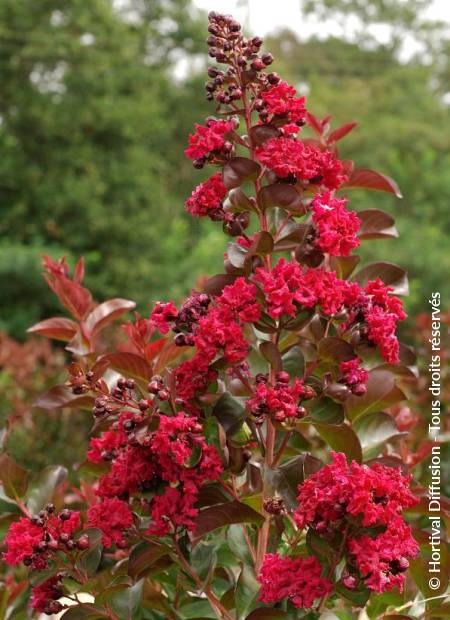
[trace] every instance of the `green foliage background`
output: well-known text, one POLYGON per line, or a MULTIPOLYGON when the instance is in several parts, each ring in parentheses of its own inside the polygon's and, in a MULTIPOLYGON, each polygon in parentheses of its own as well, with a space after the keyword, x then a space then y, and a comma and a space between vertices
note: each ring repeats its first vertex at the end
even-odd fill
MULTIPOLYGON (((40 276, 40 254, 75 256, 85 254, 88 270, 87 282, 99 300, 118 295, 136 299, 143 313, 155 299, 180 298, 194 285, 198 276, 220 270, 223 239, 217 225, 193 220, 184 215, 183 203, 200 176, 182 154, 191 125, 214 110, 204 101, 205 18, 185 0, 131 0, 119 3, 108 0, 38 0, 31 9, 28 0, 0 0, 0 232, 0 284, 3 300, 0 327, 23 339, 28 325, 59 310, 40 276), (188 56, 189 72, 185 80, 174 79, 173 68, 180 55, 188 56)), ((322 116, 332 111, 335 125, 356 119, 360 126, 344 141, 341 155, 394 176, 404 193, 403 202, 380 194, 352 193, 353 208, 383 207, 396 217, 401 239, 372 243, 365 257, 391 260, 409 268, 412 293, 406 307, 413 313, 426 308, 430 292, 438 288, 446 297, 450 262, 448 247, 450 188, 450 110, 442 98, 448 87, 448 41, 440 25, 419 18, 427 0, 406 3, 393 0, 356 1, 326 0, 303 3, 303 10, 340 21, 356 14, 362 27, 351 43, 335 37, 300 42, 293 32, 276 33, 265 42, 277 59, 275 69, 294 84, 308 85, 310 109, 322 116), (398 60, 403 37, 411 34, 423 43, 425 51, 405 63, 398 60), (393 31, 392 41, 383 47, 369 36, 371 24, 388 23, 393 31)))

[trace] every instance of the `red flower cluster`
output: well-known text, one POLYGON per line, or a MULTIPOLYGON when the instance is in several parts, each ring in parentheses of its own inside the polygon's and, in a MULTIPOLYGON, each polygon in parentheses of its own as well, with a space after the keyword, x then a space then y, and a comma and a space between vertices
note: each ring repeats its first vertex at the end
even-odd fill
POLYGON ((286 121, 291 124, 287 128, 291 134, 298 132, 300 126, 304 121, 306 116, 305 97, 297 97, 296 89, 283 80, 277 84, 272 86, 268 90, 261 92, 261 97, 265 104, 265 112, 273 116, 286 117, 286 121))
MULTIPOLYGON (((356 463, 347 464, 345 455, 341 453, 333 453, 333 463, 324 467, 304 481, 299 487, 298 506, 294 514, 294 519, 300 528, 307 526, 314 529, 319 535, 350 528, 348 535, 348 548, 350 555, 349 571, 355 573, 355 563, 367 587, 380 592, 402 584, 404 579, 403 573, 408 567, 407 558, 417 555, 418 547, 412 536, 410 529, 401 516, 403 510, 415 505, 417 501, 409 489, 409 477, 403 475, 399 470, 376 463, 370 466, 356 463), (362 527, 383 526, 387 529, 375 536, 373 534, 353 535, 351 528, 354 521, 345 519, 348 516, 358 518, 362 527)), ((357 579, 349 578, 345 581, 348 586, 356 585, 357 579)))
POLYGON ((206 127, 199 124, 195 124, 196 132, 189 135, 189 146, 185 150, 185 155, 192 160, 207 158, 212 152, 219 151, 223 146, 225 142, 225 138, 226 134, 234 130, 234 122, 221 120, 209 120, 206 127))
POLYGON ((89 507, 87 514, 87 526, 100 529, 103 533, 102 542, 105 547, 111 547, 114 543, 120 547, 126 546, 126 541, 124 537, 124 531, 133 526, 133 516, 128 504, 124 501, 115 498, 110 499, 105 499, 100 503, 95 504, 89 507))
POLYGON ((47 567, 48 561, 53 553, 60 551, 67 552, 76 547, 73 538, 74 533, 81 528, 80 512, 64 510, 57 516, 53 515, 48 511, 43 511, 42 516, 30 518, 24 517, 11 524, 4 541, 7 549, 3 556, 6 563, 16 565, 22 562, 36 570, 41 570, 47 567))
POLYGON ((276 137, 269 140, 255 150, 259 161, 281 178, 295 177, 299 181, 303 181, 325 186, 329 189, 336 189, 347 180, 342 162, 334 157, 330 151, 322 150, 314 144, 286 137, 276 137))
POLYGON ((362 360, 357 357, 348 361, 340 362, 339 367, 340 375, 339 382, 348 386, 355 395, 363 395, 366 391, 366 385, 369 375, 368 371, 360 367, 362 360))
POLYGON ((210 216, 212 219, 217 218, 222 208, 222 202, 227 194, 227 189, 223 183, 221 173, 217 172, 208 179, 196 187, 185 204, 186 210, 191 214, 198 217, 210 216))
POLYGON ((348 310, 349 318, 342 329, 347 330, 360 323, 362 336, 366 336, 369 341, 378 345, 385 360, 390 363, 398 362, 399 345, 395 334, 397 322, 406 318, 401 301, 388 293, 393 290, 385 286, 381 280, 369 281, 363 290, 357 283, 339 279, 334 272, 326 271, 322 268, 310 269, 302 267, 295 261, 288 262, 284 259, 280 259, 276 266, 269 272, 262 268, 257 268, 254 280, 261 284, 265 295, 268 315, 278 320, 282 315, 295 316, 300 309, 318 307, 325 316, 332 316, 343 310, 348 310))
POLYGON ((256 286, 242 278, 237 278, 234 283, 225 287, 220 295, 215 298, 213 306, 209 308, 207 313, 199 319, 197 324, 192 327, 193 337, 193 343, 196 349, 196 353, 192 359, 180 364, 175 371, 177 386, 177 395, 184 400, 190 400, 200 393, 207 389, 208 384, 217 379, 217 372, 209 366, 221 352, 227 364, 236 365, 244 361, 249 351, 249 345, 244 336, 242 324, 258 321, 260 314, 260 307, 256 300, 256 286))
POLYGON ((105 536, 105 544, 114 542, 121 545, 123 541, 121 534, 122 529, 132 526, 132 515, 127 503, 123 500, 133 493, 147 491, 159 491, 157 495, 150 501, 149 508, 153 519, 148 532, 158 535, 166 535, 174 526, 192 528, 197 511, 195 507, 200 486, 207 480, 216 480, 223 469, 216 448, 207 444, 201 432, 201 426, 195 418, 190 418, 181 412, 174 416, 159 415, 159 426, 156 430, 143 434, 140 444, 133 438, 127 445, 121 446, 116 457, 112 460, 110 472, 100 478, 97 493, 105 501, 90 508, 88 514, 89 524, 101 528, 105 536), (195 463, 191 466, 190 461, 195 455, 195 463))
POLYGON ((285 599, 291 600, 298 609, 311 608, 316 600, 330 593, 332 589, 332 584, 328 579, 321 577, 321 566, 316 557, 300 558, 282 557, 277 554, 266 554, 258 579, 261 584, 261 589, 259 600, 266 603, 277 603, 285 599))
POLYGON ((361 223, 356 213, 352 211, 348 211, 345 207, 347 200, 334 198, 330 192, 320 195, 316 195, 312 203, 312 219, 318 233, 316 244, 322 252, 327 253, 333 256, 348 256, 352 250, 360 245, 360 241, 356 235, 361 223))
POLYGON ((349 550, 363 579, 366 586, 373 591, 382 592, 389 590, 396 586, 402 591, 405 579, 405 572, 409 566, 408 558, 415 558, 419 551, 419 545, 413 537, 410 527, 405 523, 401 517, 397 517, 390 522, 386 531, 374 538, 367 535, 349 541, 349 550))
POLYGON ((294 317, 301 308, 309 308, 319 305, 325 314, 331 316, 357 299, 360 289, 357 284, 338 279, 334 272, 327 272, 322 269, 308 269, 301 266, 295 261, 288 262, 284 259, 280 259, 276 266, 269 272, 262 268, 257 269, 255 280, 263 285, 263 290, 266 296, 267 310, 270 316, 277 319, 284 314, 294 317))
POLYGON ((368 282, 364 290, 367 299, 366 306, 363 311, 367 325, 367 335, 370 341, 378 345, 384 359, 390 363, 397 363, 399 358, 399 347, 398 340, 395 335, 396 327, 398 321, 404 320, 407 316, 403 309, 402 302, 396 297, 389 294, 393 289, 387 286, 378 278, 375 280, 368 282))
POLYGON ((48 615, 57 613, 61 611, 63 607, 58 601, 57 599, 61 598, 63 593, 61 587, 61 575, 54 575, 40 584, 32 588, 30 604, 33 609, 48 615))
POLYGON ((302 483, 299 488, 299 504, 294 516, 299 527, 310 525, 321 530, 341 519, 346 515, 359 516, 363 526, 386 525, 403 510, 415 505, 417 501, 409 489, 409 477, 404 476, 399 470, 376 463, 370 466, 357 464, 354 460, 349 466, 343 453, 333 453, 333 463, 325 466, 302 483))
POLYGON ((154 326, 158 328, 161 333, 165 334, 170 330, 171 324, 177 317, 178 313, 177 309, 172 301, 165 303, 161 302, 157 302, 154 308, 151 313, 150 320, 154 326))
POLYGON ((278 422, 283 422, 288 418, 293 418, 297 419, 306 415, 306 410, 300 404, 301 399, 305 394, 305 387, 301 379, 295 378, 292 385, 289 384, 290 378, 287 372, 280 372, 277 377, 277 381, 273 387, 264 379, 259 382, 256 389, 255 396, 247 400, 247 406, 251 412, 258 420, 262 422, 264 416, 269 416, 278 422))

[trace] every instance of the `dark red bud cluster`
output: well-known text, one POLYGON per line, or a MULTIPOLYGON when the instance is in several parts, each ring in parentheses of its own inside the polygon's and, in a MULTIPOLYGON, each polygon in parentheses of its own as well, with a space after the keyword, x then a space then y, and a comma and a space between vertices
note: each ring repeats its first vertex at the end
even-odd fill
POLYGON ((174 341, 177 346, 194 346, 194 340, 193 334, 200 318, 206 316, 211 300, 207 294, 194 291, 191 296, 187 298, 180 310, 176 319, 173 325, 172 330, 177 334, 174 341))
POLYGON ((130 394, 135 388, 135 380, 131 379, 120 378, 117 382, 116 386, 112 389, 111 394, 112 397, 117 400, 125 400, 132 395, 130 394))
POLYGON ((159 375, 154 375, 149 382, 147 387, 148 391, 152 394, 159 400, 164 402, 170 400, 170 393, 165 384, 163 377, 159 375))
POLYGON ((279 515, 287 513, 285 503, 283 499, 278 497, 269 497, 264 499, 263 503, 263 507, 265 511, 269 514, 274 515, 279 515))

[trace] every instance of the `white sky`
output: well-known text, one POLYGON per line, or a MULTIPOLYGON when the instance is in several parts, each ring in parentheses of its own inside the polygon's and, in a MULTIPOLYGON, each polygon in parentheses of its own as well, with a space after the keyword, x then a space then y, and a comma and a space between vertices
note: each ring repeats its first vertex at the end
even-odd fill
MULTIPOLYGON (((333 34, 340 36, 344 34, 338 24, 332 20, 321 22, 311 18, 306 19, 302 16, 300 6, 302 0, 194 0, 194 4, 200 8, 208 10, 214 10, 231 14, 253 32, 259 35, 264 35, 281 27, 288 27, 295 31, 302 40, 313 34, 326 36, 333 34)), ((434 0, 428 15, 431 19, 444 20, 450 23, 450 0, 434 0)), ((389 38, 389 30, 381 27, 372 29, 372 33, 382 42, 389 38)), ((413 40, 404 42, 404 57, 408 57, 418 49, 413 40)), ((346 34, 351 34, 352 23, 348 22, 346 28, 346 34)))

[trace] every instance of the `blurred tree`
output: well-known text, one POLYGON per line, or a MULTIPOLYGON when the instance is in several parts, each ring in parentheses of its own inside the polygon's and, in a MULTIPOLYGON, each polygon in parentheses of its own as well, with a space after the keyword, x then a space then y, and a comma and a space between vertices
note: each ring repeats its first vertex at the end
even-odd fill
POLYGON ((142 303, 166 294, 169 287, 175 295, 185 291, 192 239, 183 211, 179 183, 171 163, 182 161, 185 136, 177 135, 174 106, 183 106, 183 90, 178 88, 170 72, 181 49, 185 55, 197 51, 201 33, 187 0, 134 0, 113 3, 108 0, 44 0, 31 6, 28 0, 0 0, 0 152, 0 202, 3 212, 0 227, 3 239, 0 245, 0 285, 7 314, 2 315, 0 324, 22 338, 27 325, 52 311, 52 301, 41 284, 39 255, 43 250, 55 254, 86 255, 91 285, 99 298, 118 295, 135 297, 142 303))

